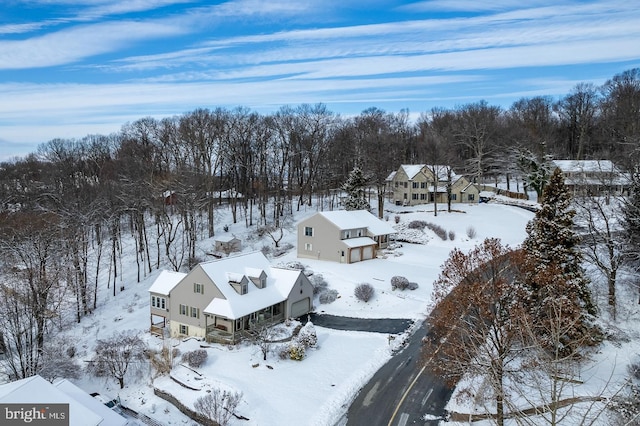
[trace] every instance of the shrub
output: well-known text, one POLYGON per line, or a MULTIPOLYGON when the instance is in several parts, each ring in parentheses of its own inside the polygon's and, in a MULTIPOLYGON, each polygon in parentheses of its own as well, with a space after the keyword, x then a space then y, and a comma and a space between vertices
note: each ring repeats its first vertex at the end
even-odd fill
POLYGON ((407 278, 402 276, 393 276, 391 279, 391 284, 392 290, 393 290, 397 289, 402 290, 406 289, 409 284, 409 282, 407 278))
POLYGON ((413 282, 409 282, 407 285, 407 289, 411 290, 415 290, 420 286, 417 283, 413 282))
POLYGON ((328 304, 333 302, 337 299, 338 295, 337 291, 333 289, 329 289, 324 291, 319 294, 319 302, 322 304, 328 304))
POLYGON ((422 230, 427 226, 427 222, 419 220, 413 220, 415 221, 411 221, 408 225, 408 228, 413 229, 418 229, 422 230))
POLYGON ((304 359, 305 355, 305 346, 300 342, 296 340, 292 340, 289 345, 288 350, 289 354, 289 358, 293 360, 300 361, 304 359))
POLYGON ((451 230, 449 231, 448 232, 448 236, 449 240, 453 241, 454 239, 455 241, 455 232, 451 230))
POLYGON ((477 233, 474 227, 473 226, 469 226, 466 230, 466 234, 468 238, 472 239, 476 238, 477 234, 477 233))
POLYGON ((374 295, 375 291, 372 285, 368 283, 362 283, 355 287, 354 292, 355 297, 359 300, 364 302, 368 302, 374 295))
POLYGON ((327 282, 321 274, 315 274, 311 276, 310 275, 309 280, 312 285, 313 289, 313 294, 316 295, 320 293, 325 291, 328 287, 328 283, 327 282))
POLYGON ((229 225, 226 225, 226 223, 223 227, 224 232, 228 232, 229 230, 229 225))
POLYGON ((270 255, 272 250, 271 246, 269 245, 263 245, 261 248, 261 252, 266 256, 270 255))
POLYGON ((394 218, 395 223, 398 224, 400 221, 400 216, 398 215, 397 214, 394 218))
POLYGON ((203 365, 207 358, 208 354, 205 349, 199 349, 184 353, 182 357, 183 362, 186 362, 190 367, 197 368, 203 365))
POLYGON ((317 334, 314 326, 309 320, 300 330, 298 335, 295 340, 302 344, 305 348, 314 347, 317 345, 317 334))
POLYGON ((440 238, 444 241, 448 240, 447 239, 447 232, 441 226, 431 223, 427 223, 427 228, 428 228, 432 231, 440 238))
POLYGON ((278 257, 283 255, 290 251, 290 250, 294 248, 294 246, 290 243, 284 243, 274 249, 273 250, 273 255, 274 257, 278 257))

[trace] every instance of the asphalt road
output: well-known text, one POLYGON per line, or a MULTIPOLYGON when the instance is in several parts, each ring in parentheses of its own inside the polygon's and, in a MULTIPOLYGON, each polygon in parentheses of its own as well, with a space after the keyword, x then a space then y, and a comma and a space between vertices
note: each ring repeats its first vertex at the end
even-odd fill
POLYGON ((424 369, 420 361, 422 344, 422 338, 428 335, 424 323, 411 337, 404 349, 388 361, 361 390, 349 409, 347 415, 346 423, 340 423, 353 426, 383 426, 432 425, 436 426, 445 414, 445 407, 453 392, 439 377, 424 369))

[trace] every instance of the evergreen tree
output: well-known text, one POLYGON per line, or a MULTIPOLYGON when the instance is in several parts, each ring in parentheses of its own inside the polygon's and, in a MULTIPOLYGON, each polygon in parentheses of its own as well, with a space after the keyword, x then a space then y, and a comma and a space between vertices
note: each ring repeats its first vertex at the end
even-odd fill
POLYGON ((355 166, 351 172, 350 172, 346 182, 342 185, 342 189, 346 192, 348 197, 345 202, 345 210, 370 210, 371 208, 369 203, 366 198, 365 189, 367 185, 367 181, 360 167, 355 166))
POLYGON ((562 172, 557 168, 551 176, 548 184, 545 189, 541 208, 527 226, 527 237, 523 244, 527 262, 525 280, 531 296, 531 308, 540 325, 542 330, 547 322, 558 316, 558 303, 560 302, 562 315, 566 316, 567 323, 576 324, 566 337, 567 350, 577 349, 570 342, 585 342, 584 336, 591 334, 594 330, 590 324, 590 316, 597 314, 588 287, 588 280, 581 266, 582 256, 578 248, 579 236, 573 231, 573 220, 575 212, 570 205, 570 197, 566 189, 562 172))

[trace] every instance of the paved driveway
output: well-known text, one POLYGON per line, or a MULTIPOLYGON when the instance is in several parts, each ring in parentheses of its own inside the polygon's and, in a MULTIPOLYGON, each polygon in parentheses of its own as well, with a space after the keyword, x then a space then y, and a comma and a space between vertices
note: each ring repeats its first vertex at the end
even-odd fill
MULTIPOLYGON (((377 319, 357 318, 311 313, 309 316, 312 323, 318 326, 341 330, 375 332, 389 334, 398 334, 407 330, 414 321, 407 319, 377 319)), ((302 322, 306 322, 307 316, 300 318, 302 322)))

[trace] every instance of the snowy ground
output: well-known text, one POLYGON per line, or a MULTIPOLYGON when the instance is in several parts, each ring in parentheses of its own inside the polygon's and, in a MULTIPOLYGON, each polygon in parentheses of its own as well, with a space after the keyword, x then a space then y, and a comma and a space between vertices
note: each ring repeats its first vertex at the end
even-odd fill
MULTIPOLYGON (((257 348, 244 343, 234 347, 209 345, 207 362, 194 373, 183 367, 176 367, 172 375, 200 390, 189 390, 166 378, 156 379, 155 385, 172 393, 188 405, 212 387, 243 392, 243 399, 236 412, 250 420, 232 420, 231 425, 334 425, 345 412, 360 387, 392 356, 387 334, 339 331, 316 327, 319 341, 318 348, 307 352, 307 357, 301 362, 282 360, 274 352, 265 362, 257 348)), ((497 237, 513 248, 524 240, 526 223, 533 217, 533 213, 517 207, 494 204, 455 204, 456 212, 446 213, 444 204, 439 207, 438 217, 434 217, 432 206, 401 207, 387 206, 391 224, 399 215, 401 226, 417 219, 436 224, 456 235, 454 240, 443 241, 427 230, 412 233, 412 240, 423 244, 404 243, 381 258, 349 265, 301 258, 302 263, 317 274, 322 274, 332 288, 341 295, 333 304, 315 304, 316 311, 330 314, 370 318, 397 318, 424 319, 430 309, 431 285, 438 275, 440 267, 452 248, 470 249, 487 237, 497 237), (420 285, 416 291, 391 291, 389 279, 395 275, 402 275, 420 285), (359 302, 353 295, 353 287, 366 281, 376 288, 375 297, 368 303, 359 302), (469 229, 475 230, 475 238, 468 238, 469 229)), ((80 325, 68 331, 83 349, 79 354, 89 358, 95 339, 107 338, 116 330, 140 330, 152 347, 160 347, 163 341, 146 333, 149 325, 149 299, 147 291, 158 272, 153 273, 140 283, 135 283, 135 262, 131 261, 130 279, 123 280, 126 289, 114 298, 107 293, 101 296, 103 303, 93 315, 84 319, 80 325)), ((77 384, 87 391, 120 397, 122 404, 147 415, 163 424, 194 424, 166 402, 153 394, 151 369, 144 365, 142 375, 127 378, 125 389, 120 390, 114 380, 97 379, 85 375, 77 384)), ((259 250, 271 241, 267 239, 259 239, 241 223, 233 225, 225 210, 218 214, 219 224, 230 224, 230 233, 243 240, 244 251, 259 250)), ((181 341, 174 339, 169 342, 183 353, 199 347, 202 343, 195 340, 181 341)), ((294 250, 272 261, 276 264, 297 260, 294 250)), ((316 207, 308 208, 296 214, 294 222, 316 212, 316 207)), ((283 241, 295 244, 295 232, 292 228, 283 241)), ((214 245, 212 241, 203 241, 203 251, 214 245)), ((464 405, 457 403, 452 408, 468 410, 464 405)), ((626 362, 619 355, 617 362, 626 362)))

